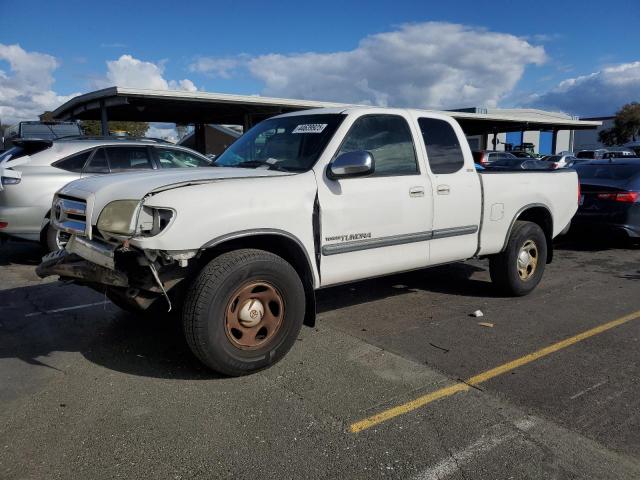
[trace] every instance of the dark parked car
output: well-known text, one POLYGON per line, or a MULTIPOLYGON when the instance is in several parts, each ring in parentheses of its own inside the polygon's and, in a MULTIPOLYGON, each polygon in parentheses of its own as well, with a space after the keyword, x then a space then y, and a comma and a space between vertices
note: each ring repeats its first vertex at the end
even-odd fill
POLYGON ((609 150, 603 154, 602 158, 606 159, 613 158, 625 158, 636 157, 635 152, 629 149, 618 149, 614 150, 609 150))
POLYGON ((526 151, 510 151, 509 153, 519 158, 531 159, 535 159, 537 157, 535 157, 530 153, 526 151))
POLYGON ((571 223, 577 227, 588 227, 603 230, 614 230, 625 232, 629 237, 640 238, 640 158, 612 160, 595 160, 574 166, 580 179, 581 193, 578 212, 571 223))
POLYGON ((533 159, 521 158, 509 159, 497 160, 486 166, 486 171, 503 170, 507 171, 518 170, 549 170, 553 169, 553 165, 551 163, 533 159))
POLYGON ((598 149, 596 150, 582 150, 577 153, 576 156, 579 159, 602 159, 604 155, 607 151, 606 149, 598 149))

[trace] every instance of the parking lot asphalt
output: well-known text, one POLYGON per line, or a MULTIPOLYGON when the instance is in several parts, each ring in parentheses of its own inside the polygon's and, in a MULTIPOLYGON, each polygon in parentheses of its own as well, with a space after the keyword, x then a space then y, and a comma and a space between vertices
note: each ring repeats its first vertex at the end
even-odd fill
POLYGON ((318 294, 319 319, 315 328, 304 328, 293 350, 275 367, 244 378, 220 378, 199 365, 181 338, 179 324, 164 319, 141 319, 121 311, 96 292, 73 285, 37 279, 32 269, 39 259, 39 248, 27 243, 8 243, 0 248, 0 479, 130 478, 401 478, 414 479, 583 478, 638 479, 640 470, 640 247, 613 240, 563 239, 556 246, 556 256, 537 291, 518 299, 498 297, 490 285, 486 261, 450 265, 322 290, 318 294), (391 410, 394 414, 355 433, 353 426, 391 410), (457 391, 433 400, 435 393, 453 388, 457 391), (484 374, 482 383, 469 381, 484 374), (483 317, 469 316, 480 309, 483 317))

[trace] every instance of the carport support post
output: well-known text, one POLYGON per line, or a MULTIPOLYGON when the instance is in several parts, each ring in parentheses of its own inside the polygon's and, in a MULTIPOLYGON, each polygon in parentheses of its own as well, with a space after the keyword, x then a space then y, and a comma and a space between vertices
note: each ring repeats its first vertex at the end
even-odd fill
POLYGON ((493 138, 492 142, 493 146, 492 150, 495 151, 497 150, 497 133, 494 129, 493 136, 493 138))
POLYGON ((203 154, 206 154, 206 146, 205 129, 205 125, 202 123, 196 123, 194 133, 195 145, 195 150, 203 154))
POLYGON ((555 155, 556 154, 557 144, 558 130, 553 128, 552 133, 551 153, 551 155, 555 155))
POLYGON ((109 136, 108 118, 107 113, 107 109, 104 102, 103 99, 100 103, 101 125, 101 135, 104 136, 109 136))

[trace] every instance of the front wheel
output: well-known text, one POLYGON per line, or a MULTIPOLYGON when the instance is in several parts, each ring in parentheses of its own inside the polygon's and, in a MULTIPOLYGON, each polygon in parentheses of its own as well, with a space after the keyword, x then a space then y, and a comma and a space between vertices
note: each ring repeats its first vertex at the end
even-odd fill
POLYGON ((183 323, 186 339, 193 353, 206 365, 217 372, 232 376, 245 375, 272 365, 282 358, 290 349, 298 336, 305 315, 305 292, 299 276, 290 264, 283 259, 269 252, 252 249, 243 249, 224 253, 208 263, 192 283, 186 296, 183 311, 183 323))
POLYGON ((545 235, 540 226, 534 223, 525 221, 516 221, 509 238, 505 251, 490 257, 490 275, 492 281, 502 293, 512 296, 524 296, 534 290, 541 280, 544 272, 547 256, 547 243, 545 235))

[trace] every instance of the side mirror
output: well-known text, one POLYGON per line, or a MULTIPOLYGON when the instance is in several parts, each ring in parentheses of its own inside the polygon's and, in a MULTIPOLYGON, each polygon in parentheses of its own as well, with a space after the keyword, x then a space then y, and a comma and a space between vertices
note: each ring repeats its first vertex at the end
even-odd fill
POLYGON ((354 151, 341 154, 330 163, 327 171, 327 175, 330 179, 334 180, 342 178, 347 178, 365 176, 372 174, 375 170, 375 166, 373 156, 368 151, 354 151))

